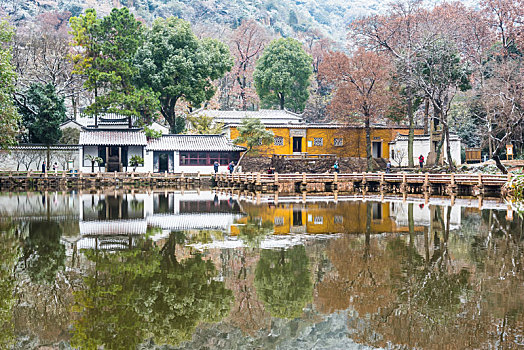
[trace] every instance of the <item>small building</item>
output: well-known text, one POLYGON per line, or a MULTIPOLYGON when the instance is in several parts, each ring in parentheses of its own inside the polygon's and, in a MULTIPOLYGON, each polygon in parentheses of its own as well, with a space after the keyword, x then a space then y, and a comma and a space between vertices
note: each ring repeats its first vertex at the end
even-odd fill
MULTIPOLYGON (((263 109, 256 111, 241 111, 207 110, 201 109, 192 113, 193 116, 207 116, 213 118, 214 122, 226 125, 236 125, 241 124, 244 119, 249 118, 257 118, 265 125, 278 125, 299 124, 303 124, 304 120, 301 115, 285 110, 271 110, 263 109)), ((189 124, 187 128, 191 128, 189 124)))
POLYGON ((136 172, 161 172, 212 173, 214 162, 218 161, 220 165, 219 171, 223 172, 227 171, 227 166, 231 161, 238 162, 241 153, 245 148, 233 144, 223 135, 164 135, 157 139, 148 139, 142 130, 125 129, 121 130, 91 129, 80 132, 80 157, 83 161, 80 171, 91 172, 92 165, 87 155, 99 157, 103 160, 99 167, 97 163, 94 170, 112 172, 131 171, 130 163, 133 156, 139 156, 143 158, 144 164, 137 167, 136 172))
MULTIPOLYGON (((389 144, 391 150, 390 159, 393 166, 405 167, 409 165, 408 152, 408 135, 404 134, 399 134, 389 144)), ((413 160, 415 165, 419 164, 418 157, 423 154, 426 163, 430 162, 430 152, 436 148, 436 145, 431 145, 430 135, 415 135, 413 145, 413 160)), ((456 134, 450 134, 450 144, 452 160, 456 165, 461 164, 461 140, 456 134)), ((441 159, 447 162, 446 142, 444 143, 441 152, 441 159)))
MULTIPOLYGON (((261 154, 266 156, 277 155, 321 155, 330 154, 342 157, 366 157, 366 133, 363 125, 351 125, 336 123, 306 123, 300 115, 284 110, 234 111, 201 110, 194 113, 194 115, 206 115, 214 118, 215 122, 219 122, 225 124, 224 133, 232 140, 236 139, 239 135, 238 128, 245 118, 257 118, 265 125, 266 129, 274 133, 274 141, 272 145, 265 147, 261 147, 261 154)), ((390 151, 390 142, 394 140, 397 134, 409 132, 408 126, 395 126, 380 124, 373 124, 371 131, 372 154, 373 158, 388 158, 390 151)), ((422 128, 417 128, 414 134, 423 134, 422 128)))
MULTIPOLYGON (((115 129, 124 128, 129 128, 129 122, 128 117, 122 115, 116 114, 102 114, 97 117, 99 118, 89 117, 82 114, 81 116, 75 119, 69 119, 60 125, 60 129, 63 130, 67 128, 73 128, 78 130, 82 130, 85 128, 92 128, 99 127, 115 129)), ((157 122, 153 122, 148 128, 159 131, 163 134, 169 134, 169 128, 157 122)))
MULTIPOLYGON (((366 134, 365 127, 340 124, 318 123, 310 124, 278 125, 272 124, 266 125, 266 129, 274 133, 274 140, 272 145, 262 148, 262 153, 268 155, 324 155, 329 154, 341 157, 366 157, 366 134)), ((406 133, 409 128, 400 126, 394 127, 379 125, 374 125, 371 130, 372 158, 387 158, 390 152, 389 143, 400 133, 406 133)), ((226 127, 226 134, 233 140, 239 136, 238 124, 231 124, 226 127)), ((423 133, 422 129, 416 129, 415 133, 423 133)))
POLYGON ((152 165, 152 171, 157 172, 162 172, 166 171, 171 172, 192 172, 211 173, 213 170, 213 165, 216 160, 219 164, 219 171, 223 172, 227 171, 227 165, 233 160, 236 164, 240 157, 240 153, 246 150, 246 148, 235 145, 224 135, 163 135, 161 138, 149 140, 146 150, 147 163, 152 165))
MULTIPOLYGON (((80 134, 79 144, 80 148, 79 158, 82 161, 80 171, 85 172, 92 172, 92 164, 87 156, 98 157, 104 160, 99 164, 95 164, 95 171, 99 170, 109 172, 121 172, 128 169, 130 161, 133 156, 139 156, 144 158, 144 151, 147 145, 147 139, 144 132, 139 129, 126 129, 120 130, 98 129, 84 129, 80 134)), ((147 172, 145 164, 139 168, 138 166, 137 171, 143 171, 147 172)))

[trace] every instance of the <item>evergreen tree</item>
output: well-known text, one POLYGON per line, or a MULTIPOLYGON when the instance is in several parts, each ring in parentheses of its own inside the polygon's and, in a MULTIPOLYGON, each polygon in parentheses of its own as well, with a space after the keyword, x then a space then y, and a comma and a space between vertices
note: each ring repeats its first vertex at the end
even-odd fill
POLYGON ((50 145, 58 142, 63 134, 59 125, 66 120, 66 110, 63 97, 59 97, 56 93, 55 88, 52 84, 43 85, 39 83, 36 83, 31 85, 18 101, 20 113, 22 114, 22 123, 28 132, 26 140, 33 143, 44 143, 47 147, 47 166, 49 169, 50 163, 50 145))
POLYGON ((301 111, 305 108, 305 104, 309 97, 308 88, 310 84, 310 78, 313 72, 312 63, 312 57, 304 51, 301 44, 297 40, 290 38, 278 39, 271 42, 258 61, 254 73, 254 78, 257 93, 264 106, 279 106, 280 109, 288 108, 294 111, 301 111))
POLYGON ((125 7, 121 9, 113 9, 109 15, 101 19, 97 18, 95 9, 87 9, 85 14, 70 19, 73 37, 73 45, 79 46, 84 49, 78 54, 73 56, 75 66, 74 73, 84 75, 86 79, 84 86, 89 90, 94 92, 95 100, 87 109, 87 113, 97 115, 102 112, 121 114, 130 117, 137 117, 142 124, 150 124, 153 120, 158 104, 156 94, 149 89, 136 89, 133 79, 137 72, 133 62, 136 52, 143 42, 143 27, 125 7))
POLYGON ((165 19, 158 19, 153 23, 153 27, 146 35, 145 45, 139 49, 135 61, 138 72, 138 80, 139 86, 150 88, 159 94, 162 115, 170 126, 171 133, 181 133, 186 125, 183 118, 176 115, 175 107, 180 100, 184 100, 193 107, 198 107, 202 103, 210 99, 215 93, 216 89, 212 84, 212 80, 218 79, 231 69, 233 62, 228 47, 219 41, 211 39, 205 39, 199 40, 192 31, 189 23, 177 18, 172 17, 165 19))
POLYGON ((54 86, 50 84, 44 85, 36 83, 30 86, 23 95, 23 99, 20 102, 19 110, 22 115, 22 122, 28 133, 27 141, 34 143, 42 143, 48 145, 58 142, 62 135, 60 128, 60 124, 66 120, 66 110, 63 98, 57 95, 54 86))
POLYGON ((238 129, 239 135, 234 141, 235 144, 244 145, 248 148, 242 155, 237 165, 237 169, 243 159, 247 154, 261 146, 267 146, 271 145, 274 141, 274 135, 272 131, 268 131, 259 119, 255 118, 244 118, 241 124, 238 129))
POLYGON ((8 45, 12 38, 13 34, 12 28, 4 21, 0 21, 0 135, 2 135, 0 142, 0 148, 5 148, 16 143, 16 137, 18 130, 18 126, 20 117, 14 104, 12 96, 14 89, 14 81, 15 75, 13 67, 11 63, 12 56, 10 47, 8 45))

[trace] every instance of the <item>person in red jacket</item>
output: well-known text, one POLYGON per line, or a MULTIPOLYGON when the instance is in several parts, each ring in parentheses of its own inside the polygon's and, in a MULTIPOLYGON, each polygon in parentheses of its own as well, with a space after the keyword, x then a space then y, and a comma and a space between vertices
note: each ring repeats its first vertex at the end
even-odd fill
POLYGON ((424 162, 424 158, 422 154, 421 154, 418 159, 419 159, 420 168, 423 168, 424 162))

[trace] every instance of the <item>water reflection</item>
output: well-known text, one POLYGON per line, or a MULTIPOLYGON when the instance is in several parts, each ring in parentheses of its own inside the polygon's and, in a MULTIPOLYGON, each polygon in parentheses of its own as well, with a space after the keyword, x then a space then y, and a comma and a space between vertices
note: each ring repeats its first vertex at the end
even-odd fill
POLYGON ((195 328, 202 322, 215 322, 220 320, 228 313, 233 293, 224 287, 224 283, 214 279, 217 273, 216 268, 210 260, 204 259, 201 254, 195 254, 183 259, 177 259, 175 252, 177 245, 185 241, 183 233, 174 232, 169 235, 162 248, 152 245, 150 241, 141 242, 141 247, 115 253, 91 250, 86 253, 88 260, 94 264, 84 280, 85 288, 75 293, 75 310, 78 314, 78 319, 74 322, 72 345, 80 348, 95 349, 101 346, 112 349, 132 349, 147 339, 152 339, 153 343, 176 345, 182 341, 190 339, 195 328))
POLYGON ((313 287, 310 274, 308 258, 304 246, 295 246, 288 250, 281 249, 275 250, 264 250, 260 252, 260 257, 255 272, 255 284, 257 293, 264 303, 266 308, 273 317, 293 319, 301 316, 304 308, 311 301, 313 287))
POLYGON ((14 290, 16 285, 16 281, 14 275, 16 264, 20 254, 19 241, 17 237, 16 226, 7 221, 0 223, 0 348, 6 349, 14 342, 14 330, 13 309, 15 305, 15 294, 14 290))
POLYGON ((450 348, 517 348, 523 345, 524 323, 524 221, 518 216, 508 217, 505 211, 431 205, 420 203, 357 201, 257 204, 209 192, 167 192, 153 193, 104 193, 86 194, 32 193, 0 195, 0 331, 0 348, 24 349, 64 342, 78 348, 134 349, 165 345, 169 348, 356 348, 363 347, 450 348))

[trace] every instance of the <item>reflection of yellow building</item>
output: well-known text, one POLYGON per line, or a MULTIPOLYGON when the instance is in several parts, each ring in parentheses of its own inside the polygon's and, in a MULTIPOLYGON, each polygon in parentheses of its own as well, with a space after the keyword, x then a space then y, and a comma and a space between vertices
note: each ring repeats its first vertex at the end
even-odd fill
MULTIPOLYGON (((368 202, 341 202, 337 204, 331 203, 309 203, 305 204, 289 203, 274 205, 259 206, 249 203, 243 203, 243 209, 248 216, 237 221, 237 225, 232 226, 231 233, 235 235, 239 233, 238 226, 247 222, 247 217, 258 218, 262 221, 271 221, 274 225, 274 234, 304 233, 315 234, 340 233, 365 233, 368 220, 368 209, 370 213, 370 224, 369 229, 371 233, 400 232, 407 232, 409 228, 398 225, 390 213, 390 203, 368 202)), ((415 231, 422 232, 424 228, 415 226, 415 231)))

